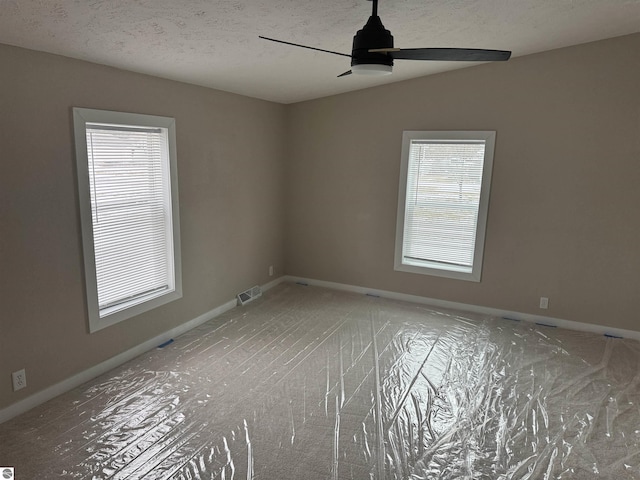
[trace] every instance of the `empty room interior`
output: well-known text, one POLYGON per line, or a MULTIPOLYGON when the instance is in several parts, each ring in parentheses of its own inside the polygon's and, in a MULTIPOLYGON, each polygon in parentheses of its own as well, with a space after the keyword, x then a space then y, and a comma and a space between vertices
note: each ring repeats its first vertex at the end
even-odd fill
POLYGON ((270 1, 48 2, 0 1, 0 305, 0 469, 5 479, 368 479, 640 479, 640 1, 596 0, 511 2, 379 1, 270 1))

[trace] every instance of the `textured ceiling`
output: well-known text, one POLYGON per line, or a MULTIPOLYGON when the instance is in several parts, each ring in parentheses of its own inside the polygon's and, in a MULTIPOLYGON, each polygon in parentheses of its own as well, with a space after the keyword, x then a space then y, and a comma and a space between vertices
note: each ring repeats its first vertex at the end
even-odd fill
MULTIPOLYGON (((354 76, 335 78, 350 67, 348 58, 259 40, 260 35, 350 54, 352 36, 366 23, 372 4, 365 0, 0 0, 0 43, 43 51, 283 103, 290 103, 369 87, 472 65, 467 63, 396 61, 392 76, 372 78, 354 76)), ((640 0, 380 0, 379 14, 387 29, 391 30, 397 47, 463 47, 513 50, 513 57, 640 31, 640 0)))

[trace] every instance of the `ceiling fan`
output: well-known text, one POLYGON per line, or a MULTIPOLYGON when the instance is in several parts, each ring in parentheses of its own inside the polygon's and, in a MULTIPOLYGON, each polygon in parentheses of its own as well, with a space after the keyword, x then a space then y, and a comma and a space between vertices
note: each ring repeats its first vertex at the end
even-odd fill
POLYGON ((453 48, 418 48, 404 49, 394 48, 394 41, 390 31, 385 29, 377 13, 378 5, 378 0, 369 0, 373 2, 372 13, 364 27, 355 34, 353 41, 352 55, 298 44, 276 39, 260 36, 261 39, 347 57, 351 58, 351 69, 338 76, 340 77, 352 74, 375 75, 391 74, 394 60, 468 61, 477 61, 481 62, 494 61, 507 61, 511 55, 511 51, 479 49, 453 48))

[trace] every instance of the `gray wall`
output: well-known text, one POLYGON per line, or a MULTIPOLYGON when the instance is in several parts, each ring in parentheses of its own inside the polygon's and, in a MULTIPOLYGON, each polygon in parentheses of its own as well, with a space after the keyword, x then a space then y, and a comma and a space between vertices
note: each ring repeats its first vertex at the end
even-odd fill
POLYGON ((288 203, 286 246, 286 270, 288 274, 533 314, 543 314, 569 320, 639 330, 640 296, 638 276, 640 265, 640 34, 460 70, 294 105, 289 110, 288 203), (482 282, 475 283, 393 271, 393 261, 402 130, 496 130, 497 135, 482 282), (538 309, 540 296, 550 297, 550 309, 538 309))
POLYGON ((188 321, 231 299, 239 290, 268 282, 268 265, 275 265, 276 277, 283 273, 529 313, 543 313, 565 319, 638 330, 640 253, 640 95, 640 34, 451 72, 289 106, 285 106, 32 51, 0 45, 0 267, 0 409, 188 321), (176 117, 182 241, 184 298, 89 336, 87 326, 71 115, 73 106, 163 115, 176 117), (402 130, 473 129, 498 131, 482 283, 473 283, 392 271, 402 130), (29 388, 12 393, 10 373, 26 366, 29 388), (550 296, 550 310, 537 309, 539 296, 550 296))
POLYGON ((1 227, 0 250, 0 408, 88 368, 190 320, 234 298, 236 292, 269 281, 268 266, 274 265, 277 276, 283 273, 284 215, 283 202, 285 106, 36 52, 0 45, 0 223, 1 227), (71 112, 73 106, 170 116, 176 118, 184 298, 133 319, 88 335, 71 112), (28 387, 15 393, 11 391, 11 371, 27 368, 28 387))

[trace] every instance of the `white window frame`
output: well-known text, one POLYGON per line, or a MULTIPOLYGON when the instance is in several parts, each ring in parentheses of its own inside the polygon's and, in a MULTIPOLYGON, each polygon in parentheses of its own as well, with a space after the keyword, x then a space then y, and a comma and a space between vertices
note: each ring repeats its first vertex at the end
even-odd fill
POLYGON ((73 114, 80 212, 89 326, 89 332, 94 332, 123 321, 182 297, 182 280, 180 231, 175 124, 175 118, 81 108, 73 108, 73 114), (166 215, 171 226, 169 237, 172 242, 168 249, 168 261, 172 269, 173 282, 170 281, 169 289, 164 291, 123 303, 118 306, 100 309, 98 303, 98 295, 89 174, 89 162, 87 150, 87 124, 100 124, 121 126, 160 128, 167 140, 169 184, 170 198, 166 198, 166 215))
POLYGON ((403 133, 396 233, 394 270, 399 271, 477 282, 481 280, 486 228, 494 153, 496 131, 405 131, 403 133), (439 141, 485 141, 484 161, 482 177, 472 267, 466 267, 427 261, 410 261, 404 257, 404 243, 408 176, 411 146, 413 141, 439 141))

